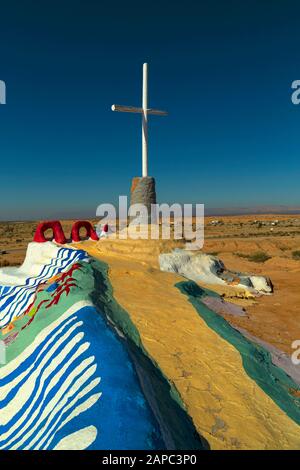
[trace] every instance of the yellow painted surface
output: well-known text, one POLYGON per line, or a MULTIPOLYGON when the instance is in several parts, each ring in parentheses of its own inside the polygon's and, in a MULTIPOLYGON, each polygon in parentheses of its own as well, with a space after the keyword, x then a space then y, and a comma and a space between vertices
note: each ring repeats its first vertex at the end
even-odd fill
POLYGON ((37 310, 37 307, 34 307, 29 311, 28 316, 30 317, 34 316, 37 310))
POLYGON ((184 295, 173 285, 183 278, 174 274, 160 272, 157 268, 157 249, 154 242, 140 241, 112 241, 107 240, 98 242, 84 242, 73 246, 87 250, 91 255, 108 263, 110 280, 113 286, 115 299, 128 313, 139 331, 142 342, 150 357, 157 363, 164 374, 176 387, 199 433, 207 439, 212 449, 300 449, 300 427, 289 418, 257 385, 245 372, 239 352, 206 325, 184 295), (142 254, 144 248, 145 252, 144 260, 142 254))

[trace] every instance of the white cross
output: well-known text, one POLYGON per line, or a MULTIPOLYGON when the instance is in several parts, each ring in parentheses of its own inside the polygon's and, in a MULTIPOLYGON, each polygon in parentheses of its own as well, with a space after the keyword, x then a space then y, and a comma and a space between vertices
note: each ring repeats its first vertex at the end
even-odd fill
POLYGON ((168 114, 167 112, 159 110, 148 108, 148 64, 144 62, 143 67, 143 80, 142 103, 142 108, 129 106, 115 105, 115 104, 111 106, 112 111, 124 112, 135 113, 142 113, 142 176, 147 178, 148 174, 148 114, 164 116, 168 114))
POLYGON ((2 105, 6 104, 6 85, 4 81, 0 80, 0 104, 2 105))

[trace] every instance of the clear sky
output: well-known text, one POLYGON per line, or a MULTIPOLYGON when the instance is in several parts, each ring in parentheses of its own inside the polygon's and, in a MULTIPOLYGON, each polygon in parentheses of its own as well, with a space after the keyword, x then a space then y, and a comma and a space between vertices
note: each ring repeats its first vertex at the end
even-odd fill
POLYGON ((210 207, 265 205, 299 205, 300 155, 300 107, 291 103, 291 82, 300 78, 300 53, 299 2, 287 0, 144 1, 48 0, 12 0, 0 3, 0 79, 7 83, 7 104, 0 106, 0 219, 19 219, 90 215, 95 214, 97 205, 103 202, 116 202, 119 194, 128 194, 132 177, 141 174, 141 128, 139 115, 113 113, 110 108, 113 103, 139 106, 141 102, 142 62, 149 62, 149 106, 169 110, 169 117, 150 117, 149 173, 157 179, 157 191, 160 202, 198 202, 210 207))

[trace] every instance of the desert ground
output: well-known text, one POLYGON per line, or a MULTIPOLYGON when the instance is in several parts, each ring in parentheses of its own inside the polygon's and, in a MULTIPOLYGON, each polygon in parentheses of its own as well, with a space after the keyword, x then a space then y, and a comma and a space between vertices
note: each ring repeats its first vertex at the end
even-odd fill
POLYGON ((255 336, 264 340, 290 355, 292 351, 291 344, 294 340, 300 338, 300 292, 299 288, 300 278, 300 216, 266 216, 246 216, 219 218, 225 223, 214 226, 209 225, 213 219, 207 220, 204 251, 213 252, 220 258, 228 269, 269 276, 274 286, 274 293, 269 296, 263 296, 252 302, 246 300, 244 306, 248 315, 244 317, 226 318, 234 325, 239 325, 255 336))
MULTIPOLYGON (((216 256, 222 260, 228 269, 261 275, 269 276, 274 286, 274 293, 270 295, 264 295, 255 299, 247 299, 235 293, 233 289, 228 289, 218 286, 206 286, 223 295, 226 300, 242 305, 248 315, 241 317, 223 315, 231 324, 244 328, 256 337, 265 341, 288 354, 292 353, 291 343, 300 337, 300 215, 238 215, 240 216, 206 217, 205 222, 205 240, 203 251, 216 256)), ((23 262, 28 242, 32 241, 38 221, 28 222, 0 222, 0 266, 14 266, 19 265, 23 262)), ((64 220, 62 224, 66 235, 70 233, 73 220, 64 220)), ((94 225, 97 220, 90 220, 94 225)))

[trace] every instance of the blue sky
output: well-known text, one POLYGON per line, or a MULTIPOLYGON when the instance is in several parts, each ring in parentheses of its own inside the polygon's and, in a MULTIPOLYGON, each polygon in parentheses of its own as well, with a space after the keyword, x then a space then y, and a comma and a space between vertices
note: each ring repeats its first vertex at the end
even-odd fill
POLYGON ((114 103, 140 106, 141 100, 142 62, 149 62, 149 106, 169 110, 169 117, 150 117, 149 173, 156 177, 158 198, 162 202, 204 203, 208 208, 266 205, 299 205, 300 147, 300 106, 293 105, 290 98, 292 81, 300 78, 300 61, 299 2, 274 0, 216 1, 153 1, 149 2, 73 0, 13 1, 0 3, 0 78, 7 84, 7 104, 0 107, 0 219, 22 219, 94 215, 98 204, 105 202, 116 202, 119 194, 128 194, 132 177, 141 175, 141 133, 140 116, 113 112, 109 108, 114 103))

